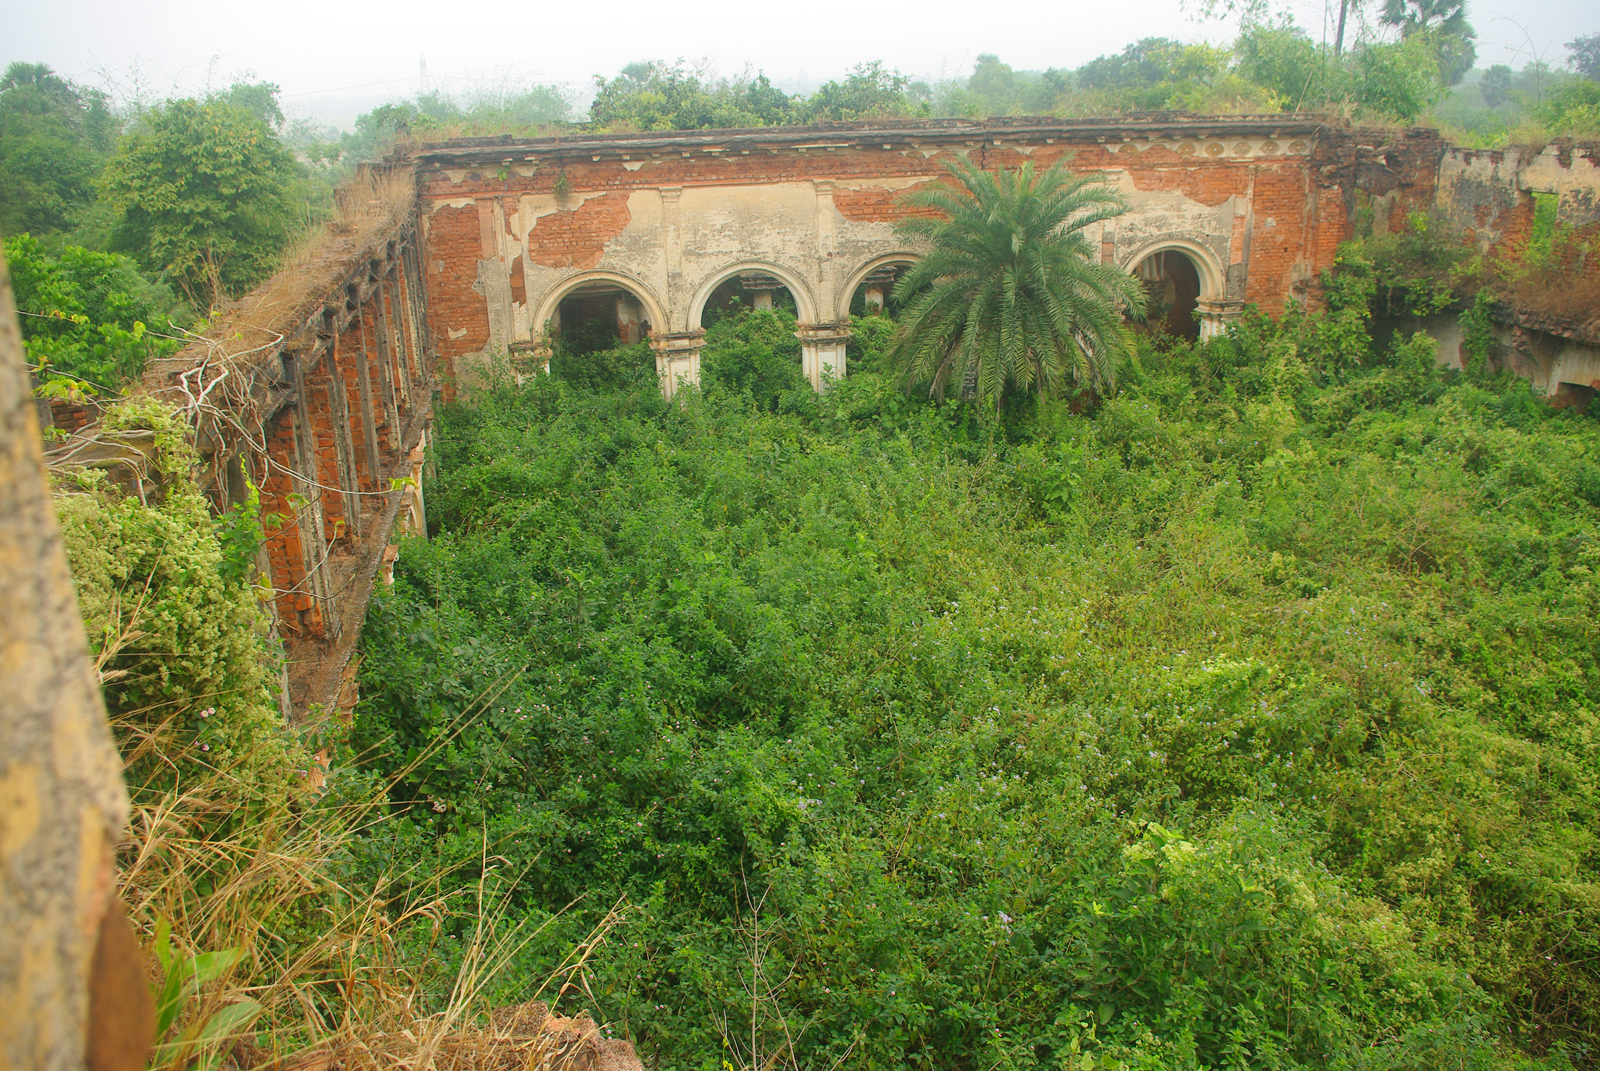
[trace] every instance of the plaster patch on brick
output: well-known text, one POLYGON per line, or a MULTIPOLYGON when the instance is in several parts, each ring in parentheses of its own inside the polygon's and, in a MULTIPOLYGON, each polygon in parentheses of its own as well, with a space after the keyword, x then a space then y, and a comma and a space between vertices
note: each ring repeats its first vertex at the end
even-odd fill
POLYGON ((453 328, 447 330, 447 337, 453 340, 465 337, 468 331, 464 328, 457 329, 453 328))
POLYGON ((484 295, 488 320, 489 338, 484 348, 486 353, 497 353, 507 348, 514 329, 512 291, 507 265, 501 259, 483 259, 478 262, 478 279, 473 288, 484 295))

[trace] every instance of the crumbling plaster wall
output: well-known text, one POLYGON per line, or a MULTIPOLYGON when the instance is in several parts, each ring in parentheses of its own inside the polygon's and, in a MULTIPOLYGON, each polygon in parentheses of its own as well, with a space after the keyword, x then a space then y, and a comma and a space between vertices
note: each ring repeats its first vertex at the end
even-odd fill
POLYGON ((1557 221, 1572 228, 1593 228, 1600 224, 1600 146, 1578 146, 1562 140, 1542 147, 1517 147, 1492 151, 1448 147, 1441 155, 1436 203, 1451 225, 1474 235, 1484 250, 1500 243, 1525 241, 1533 222, 1535 192, 1557 195, 1557 221))
POLYGON ((621 286, 639 298, 664 367, 695 349, 703 303, 718 283, 741 270, 762 270, 784 281, 796 298, 804 331, 839 334, 855 286, 872 266, 915 255, 894 234, 902 192, 939 179, 942 162, 961 155, 987 168, 1049 165, 1068 156, 1075 171, 1100 173, 1124 194, 1132 210, 1094 235, 1105 257, 1129 268, 1161 249, 1180 249, 1196 262, 1202 282, 1201 315, 1213 329, 1249 301, 1275 313, 1294 297, 1316 300, 1316 279, 1351 232, 1355 186, 1372 187, 1394 198, 1431 197, 1436 160, 1407 141, 1401 150, 1308 120, 1271 118, 1123 124, 1057 121, 937 121, 882 129, 846 124, 833 127, 454 142, 424 150, 418 162, 429 313, 447 372, 460 376, 478 362, 509 351, 543 353, 544 328, 564 295, 589 282, 621 286))

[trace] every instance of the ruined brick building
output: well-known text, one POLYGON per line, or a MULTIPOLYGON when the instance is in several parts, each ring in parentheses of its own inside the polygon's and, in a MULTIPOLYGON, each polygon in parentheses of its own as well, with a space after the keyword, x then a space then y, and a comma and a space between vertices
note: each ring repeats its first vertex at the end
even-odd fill
POLYGON ((491 354, 525 354, 537 364, 548 334, 563 330, 563 315, 594 315, 604 299, 627 340, 647 324, 665 389, 697 379, 704 311, 723 286, 787 291, 800 323, 805 369, 815 386, 826 370, 842 376, 849 310, 864 288, 879 300, 895 269, 918 256, 895 239, 896 195, 938 179, 939 161, 961 155, 992 168, 1067 161, 1074 170, 1096 172, 1118 187, 1132 208, 1100 234, 1103 258, 1137 272, 1154 286, 1171 330, 1204 337, 1251 304, 1277 314, 1292 297, 1316 301, 1316 282, 1364 214, 1380 229, 1403 213, 1441 209, 1485 246, 1525 236, 1533 217, 1531 193, 1554 193, 1575 226, 1595 224, 1596 159, 1585 152, 1485 153, 1447 147, 1433 130, 1375 131, 1328 125, 1317 117, 1277 115, 1199 118, 938 120, 800 128, 462 140, 427 147, 415 157, 431 322, 440 356, 460 374, 491 354))
MULTIPOLYGON (((897 194, 938 179, 940 161, 960 155, 992 168, 1061 161, 1115 183, 1132 207, 1099 234, 1102 258, 1140 274, 1157 293, 1169 329, 1199 337, 1216 332, 1249 303, 1276 314, 1293 298, 1317 304, 1319 278, 1363 218, 1380 231, 1407 212, 1439 212, 1483 248, 1527 241, 1538 195, 1554 196, 1560 220, 1581 231, 1600 229, 1600 150, 1568 146, 1486 153, 1447 146, 1433 130, 1370 131, 1292 115, 1209 117, 1153 115, 1100 121, 1045 118, 868 122, 797 128, 471 139, 431 144, 392 158, 369 175, 372 197, 332 229, 320 256, 263 286, 223 318, 218 336, 148 370, 147 387, 194 412, 207 481, 219 505, 240 500, 246 475, 261 489, 261 510, 288 519, 272 530, 259 565, 274 587, 278 626, 288 650, 293 706, 352 704, 350 657, 372 584, 392 559, 395 528, 423 529, 422 465, 433 396, 468 387, 485 362, 504 356, 526 371, 543 367, 552 337, 594 322, 625 341, 649 340, 666 394, 697 379, 707 310, 736 292, 757 306, 779 300, 795 309, 806 374, 818 389, 845 373, 850 310, 882 301, 897 272, 920 254, 896 239, 897 194)), ((1522 347, 1524 373, 1548 393, 1600 386, 1595 347, 1557 327, 1522 347)), ((1459 362, 1456 342, 1442 336, 1441 358, 1459 362)))

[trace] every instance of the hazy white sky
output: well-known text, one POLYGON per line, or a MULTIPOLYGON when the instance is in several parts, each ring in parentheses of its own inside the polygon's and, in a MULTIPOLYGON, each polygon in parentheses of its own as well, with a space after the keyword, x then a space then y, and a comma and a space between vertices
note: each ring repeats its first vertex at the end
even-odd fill
MULTIPOLYGON (((1053 3, 1018 0, 810 0, 804 3, 742 0, 606 0, 521 0, 251 0, 0 0, 0 61, 37 60, 90 85, 110 77, 126 88, 134 67, 152 95, 197 91, 247 70, 281 85, 289 111, 329 112, 332 97, 364 101, 409 95, 419 87, 421 60, 433 85, 452 88, 483 81, 562 83, 586 97, 592 76, 643 58, 706 60, 721 74, 760 68, 777 82, 821 82, 873 58, 920 78, 966 74, 978 52, 994 52, 1015 68, 1072 67, 1146 35, 1219 40, 1230 36, 1227 24, 1202 24, 1186 15, 1182 0, 1067 0, 1053 3)), ((1470 0, 1469 14, 1480 34, 1479 63, 1523 62, 1534 53, 1557 65, 1565 61, 1564 41, 1600 30, 1600 5, 1593 0, 1470 0)), ((1331 5, 1323 0, 1287 0, 1285 7, 1315 36, 1321 35, 1331 5)))

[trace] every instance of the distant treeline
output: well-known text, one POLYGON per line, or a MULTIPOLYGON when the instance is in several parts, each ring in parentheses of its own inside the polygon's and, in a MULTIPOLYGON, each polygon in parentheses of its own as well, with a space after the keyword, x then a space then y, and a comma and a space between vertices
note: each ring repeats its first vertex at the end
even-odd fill
POLYGON ((555 130, 578 124, 613 132, 762 126, 871 118, 1043 114, 1098 116, 1163 109, 1208 113, 1331 111, 1366 123, 1433 122, 1457 142, 1481 147, 1557 136, 1600 137, 1600 32, 1570 42, 1566 71, 1540 63, 1476 69, 1475 33, 1459 0, 1391 0, 1371 22, 1355 7, 1349 31, 1333 44, 1315 40, 1290 20, 1247 17, 1235 42, 1225 47, 1151 36, 1074 69, 1016 70, 991 53, 979 56, 970 76, 929 84, 873 61, 807 94, 786 94, 761 73, 725 78, 679 61, 633 62, 611 77, 599 76, 585 116, 570 92, 556 86, 483 86, 459 98, 435 91, 371 110, 348 132, 285 119, 276 84, 245 77, 224 88, 181 99, 125 102, 62 77, 43 63, 13 62, 0 79, 0 228, 19 281, 31 354, 63 373, 116 379, 144 359, 123 345, 130 335, 149 348, 139 324, 180 323, 245 292, 271 274, 288 242, 331 210, 333 188, 358 162, 383 156, 397 139, 555 130), (60 256, 67 249, 111 255, 111 261, 60 256))

